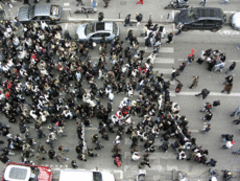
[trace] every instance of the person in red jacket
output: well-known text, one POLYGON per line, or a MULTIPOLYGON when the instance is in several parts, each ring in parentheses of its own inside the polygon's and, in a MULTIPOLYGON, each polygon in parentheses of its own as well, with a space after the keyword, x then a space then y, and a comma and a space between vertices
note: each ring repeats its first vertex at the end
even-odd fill
POLYGON ((136 3, 139 4, 144 4, 143 0, 140 0, 136 3))

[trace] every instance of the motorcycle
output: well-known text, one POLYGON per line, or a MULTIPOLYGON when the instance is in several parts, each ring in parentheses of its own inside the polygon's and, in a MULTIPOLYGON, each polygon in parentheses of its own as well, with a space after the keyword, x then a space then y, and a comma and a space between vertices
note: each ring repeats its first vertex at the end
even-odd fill
POLYGON ((181 2, 177 2, 180 0, 173 1, 175 0, 173 0, 165 7, 163 8, 166 9, 173 9, 184 8, 188 8, 189 6, 189 1, 187 0, 188 1, 185 0, 181 2))
POLYGON ((92 14, 97 12, 97 9, 95 8, 90 7, 88 8, 82 7, 78 9, 73 13, 76 14, 82 14, 80 13, 87 14, 92 14))

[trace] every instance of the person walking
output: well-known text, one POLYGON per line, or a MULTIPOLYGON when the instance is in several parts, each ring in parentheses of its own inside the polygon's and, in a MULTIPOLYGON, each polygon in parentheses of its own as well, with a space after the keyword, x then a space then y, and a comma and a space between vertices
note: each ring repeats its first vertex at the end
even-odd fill
POLYGON ((75 6, 79 6, 81 4, 83 6, 86 4, 83 4, 82 0, 75 0, 77 1, 77 5, 75 6))
POLYGON ((217 161, 212 158, 211 158, 209 162, 206 163, 206 165, 211 165, 209 166, 215 167, 217 162, 217 161))
POLYGON ((230 114, 231 117, 236 116, 240 113, 240 106, 239 106, 235 109, 234 113, 233 111, 231 115, 230 114))
POLYGON ((198 4, 200 4, 204 7, 207 1, 208 0, 203 0, 198 4))
POLYGON ((193 62, 195 57, 194 52, 195 54, 195 50, 193 49, 192 48, 191 54, 188 55, 186 66, 189 66, 191 62, 193 62))
POLYGON ((204 123, 202 133, 204 134, 210 131, 211 129, 211 124, 209 123, 204 123))
POLYGON ((209 122, 210 121, 211 121, 213 114, 212 113, 208 113, 203 117, 201 117, 201 120, 204 120, 209 122))
POLYGON ((136 4, 144 4, 143 0, 139 0, 136 4))
POLYGON ((182 33, 182 29, 184 25, 183 23, 179 22, 177 26, 178 32, 174 35, 180 35, 182 33))
POLYGON ((203 89, 202 90, 200 93, 194 95, 196 96, 197 96, 197 97, 201 95, 202 96, 201 99, 202 100, 206 98, 210 93, 210 90, 209 90, 205 88, 203 89))
POLYGON ((174 36, 173 32, 170 32, 168 35, 168 41, 166 42, 167 44, 172 43, 173 43, 173 36, 174 36))
POLYGON ((197 86, 198 85, 199 77, 200 76, 193 76, 194 79, 190 87, 188 88, 191 89, 197 86))
POLYGON ((77 160, 72 160, 71 164, 74 169, 78 168, 76 161, 77 160))
POLYGON ((233 87, 232 83, 227 83, 224 88, 221 92, 222 93, 224 93, 226 90, 227 94, 231 94, 230 93, 232 89, 232 85, 233 87))
POLYGON ((236 62, 234 61, 230 66, 226 72, 224 73, 228 75, 230 72, 234 70, 236 66, 236 62))
POLYGON ((131 14, 128 14, 126 17, 124 22, 125 22, 124 26, 126 27, 129 23, 130 26, 133 26, 131 22, 131 14))
POLYGON ((137 14, 139 13, 136 13, 137 27, 141 26, 141 22, 143 17, 141 13, 137 14))

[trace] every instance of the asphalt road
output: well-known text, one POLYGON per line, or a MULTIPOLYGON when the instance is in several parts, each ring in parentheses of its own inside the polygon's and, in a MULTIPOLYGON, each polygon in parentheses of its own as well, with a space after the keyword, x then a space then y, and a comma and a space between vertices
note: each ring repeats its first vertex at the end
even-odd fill
MULTIPOLYGON (((234 145, 233 150, 240 148, 239 127, 232 124, 233 119, 229 115, 239 104, 240 89, 239 88, 239 59, 240 51, 235 47, 240 43, 239 38, 239 32, 233 30, 228 26, 224 26, 222 29, 215 33, 208 31, 192 31, 184 32, 178 36, 174 36, 174 44, 162 44, 161 51, 154 67, 165 73, 165 78, 170 80, 170 74, 172 66, 177 68, 182 61, 185 61, 192 48, 196 49, 196 60, 202 50, 210 48, 215 49, 219 49, 227 55, 226 69, 233 61, 237 61, 237 68, 233 71, 234 77, 233 89, 231 94, 221 94, 220 92, 223 88, 222 82, 225 76, 224 71, 221 73, 208 71, 205 64, 199 66, 195 61, 178 77, 184 86, 181 93, 177 94, 171 91, 171 99, 175 102, 179 103, 181 110, 181 115, 186 115, 189 122, 189 127, 198 144, 209 150, 208 159, 213 158, 218 161, 216 168, 221 176, 221 169, 228 169, 232 170, 237 178, 234 180, 239 180, 239 159, 237 155, 231 154, 231 150, 224 150, 220 149, 222 144, 220 135, 224 133, 233 133, 236 144, 234 145), (202 128, 203 123, 199 118, 204 114, 199 112, 203 105, 207 101, 211 101, 221 99, 221 106, 216 108, 213 112, 214 116, 211 122, 212 126, 212 130, 208 133, 204 135, 199 132, 202 128), (205 87, 211 90, 211 93, 206 100, 201 100, 193 95, 205 87), (189 90, 188 87, 191 84, 193 75, 200 75, 199 85, 194 89, 189 90)), ((208 167, 194 162, 178 161, 170 148, 168 153, 157 151, 151 155, 150 160, 151 168, 147 168, 147 181, 158 180, 171 180, 173 168, 184 172, 189 176, 190 180, 200 180, 205 181, 209 179, 208 167)), ((89 158, 87 162, 77 161, 79 168, 86 169, 93 169, 106 170, 115 174, 116 178, 121 179, 125 179, 134 178, 138 172, 137 163, 130 162, 129 136, 125 134, 122 143, 123 164, 121 168, 117 168, 113 163, 113 159, 111 156, 111 151, 116 134, 111 133, 109 141, 102 140, 104 148, 97 152, 100 156, 96 158, 89 158)), ((99 1, 99 9, 105 12, 105 18, 110 19, 119 19, 119 13, 122 20, 130 11, 125 7, 130 6, 132 16, 137 12, 141 12, 144 16, 144 22, 148 19, 150 7, 154 22, 158 22, 162 20, 168 32, 175 30, 173 24, 166 24, 167 14, 173 11, 158 11, 159 7, 163 7, 167 2, 154 1, 150 3, 146 1, 143 6, 135 6, 135 1, 127 1, 124 6, 124 1, 117 0, 116 2, 111 1, 108 9, 102 9, 103 3, 99 1)), ((70 161, 76 158, 75 148, 77 144, 77 138, 75 120, 69 120, 65 130, 68 136, 67 137, 59 138, 54 143, 55 147, 61 144, 71 150, 64 155, 70 160, 62 163, 56 161, 46 160, 35 164, 44 165, 48 165, 54 170, 54 178, 58 178, 59 170, 70 167, 70 161)), ((228 16, 237 9, 238 1, 231 1, 229 5, 221 6, 216 0, 207 2, 207 6, 212 6, 223 7, 228 16)), ((93 119, 93 128, 86 128, 86 135, 88 146, 93 147, 90 139, 91 135, 98 132, 97 128, 98 124, 97 120, 93 119)), ((65 23, 61 25, 64 29, 68 29, 72 35, 75 35, 75 31, 79 23, 65 23)), ((66 12, 70 11, 65 8, 70 8, 73 12, 76 8, 74 1, 64 2, 59 0, 56 4, 63 4, 66 12)), ((76 21, 84 19, 86 15, 73 15, 69 16, 65 13, 64 18, 76 21)), ((19 2, 13 2, 14 10, 6 11, 9 17, 15 16, 17 7, 21 5, 19 2)), ((125 28, 121 22, 119 23, 121 38, 123 41, 129 28, 125 28)), ((125 95, 115 95, 114 106, 114 114, 120 102, 125 95)), ((99 57, 98 48, 90 52, 95 62, 99 57)), ((12 133, 19 133, 18 125, 10 124, 12 133)), ((17 155, 9 157, 13 161, 20 162, 20 156, 18 152, 17 155)), ((36 131, 30 123, 30 133, 34 138, 36 135, 36 131)), ((135 34, 139 36, 142 30, 134 26, 133 29, 135 34)), ((196 7, 199 2, 194 0, 189 3, 196 7)), ((45 138, 37 140, 38 144, 46 142, 45 138)), ((142 120, 137 117, 132 117, 135 123, 142 120)), ((96 19, 96 14, 94 15, 89 15, 89 19, 96 19)), ((172 82, 171 90, 175 89, 176 83, 172 82)), ((4 116, 0 115, 0 120, 7 121, 4 116)), ((143 48, 143 38, 138 38, 143 48)), ((160 145, 161 143, 158 138, 155 145, 160 145)), ((102 99, 103 105, 107 104, 106 100, 102 99)), ((3 170, 4 165, 0 164, 0 170, 3 170)), ((150 48, 146 50, 147 54, 151 52, 150 48)), ((45 125, 44 132, 49 132, 45 125)), ((140 152, 144 150, 141 143, 140 152)), ((130 46, 125 41, 124 46, 130 46)), ((96 83, 101 86, 101 80, 96 83)), ((87 6, 91 3, 84 2, 87 6)), ((111 64, 109 61, 108 65, 110 68, 111 64)), ((45 147, 49 150, 49 145, 45 147)), ((135 95, 133 99, 138 97, 135 95)))

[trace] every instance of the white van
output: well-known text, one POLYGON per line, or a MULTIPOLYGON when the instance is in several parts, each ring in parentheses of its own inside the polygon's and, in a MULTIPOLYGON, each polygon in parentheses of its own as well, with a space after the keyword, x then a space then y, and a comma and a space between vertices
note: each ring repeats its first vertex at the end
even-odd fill
POLYGON ((108 172, 93 171, 78 169, 62 169, 60 173, 59 181, 115 181, 115 179, 114 175, 108 172))

